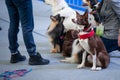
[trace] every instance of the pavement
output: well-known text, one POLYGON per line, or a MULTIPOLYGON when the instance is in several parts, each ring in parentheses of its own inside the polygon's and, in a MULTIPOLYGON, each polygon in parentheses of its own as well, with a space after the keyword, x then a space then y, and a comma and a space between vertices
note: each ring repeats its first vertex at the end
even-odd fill
MULTIPOLYGON (((34 18, 35 26, 33 34, 34 36, 35 42, 37 47, 37 51, 39 51, 43 57, 48 59, 50 60, 50 64, 48 65, 44 65, 32 66, 28 65, 28 61, 29 57, 24 44, 22 34, 21 29, 20 27, 20 31, 18 35, 18 41, 20 45, 19 49, 21 53, 27 57, 27 59, 26 61, 14 64, 10 64, 9 62, 10 58, 10 52, 8 48, 8 36, 7 38, 9 23, 9 19, 7 9, 5 5, 5 0, 0 0, 0 26, 2 29, 0 32, 0 74, 8 70, 10 71, 22 69, 27 69, 27 70, 31 69, 33 70, 25 75, 25 76, 14 78, 11 80, 120 80, 120 58, 118 57, 111 57, 111 59, 109 67, 100 71, 92 71, 88 68, 78 69, 76 68, 78 64, 61 63, 60 60, 65 58, 59 53, 54 54, 50 53, 50 49, 51 47, 46 34, 46 31, 50 22, 50 18, 48 17, 52 14, 51 11, 51 7, 37 0, 32 0, 33 2, 33 6, 34 18)), ((3 78, 0 78, 0 80, 3 80, 3 78)))

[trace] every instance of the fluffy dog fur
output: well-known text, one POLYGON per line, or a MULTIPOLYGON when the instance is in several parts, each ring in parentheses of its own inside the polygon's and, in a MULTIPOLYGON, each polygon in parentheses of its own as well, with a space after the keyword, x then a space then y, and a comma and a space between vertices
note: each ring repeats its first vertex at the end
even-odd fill
MULTIPOLYGON (((84 39, 79 38, 74 41, 73 45, 72 54, 71 58, 67 58, 64 60, 60 60, 63 62, 76 62, 76 56, 75 58, 76 54, 80 51, 83 51, 82 60, 81 64, 78 65, 77 68, 82 68, 86 66, 86 64, 84 63, 88 62, 92 64, 91 68, 92 66, 91 70, 100 70, 104 68, 107 68, 109 64, 110 60, 110 58, 101 39, 100 38, 100 37, 94 34, 94 35, 88 38, 84 39), (87 53, 89 54, 87 57, 87 53)), ((80 30, 79 35, 81 35, 88 34, 91 29, 88 31, 84 31, 84 27, 87 27, 89 24, 87 19, 88 17, 88 12, 85 12, 84 17, 80 16, 82 18, 78 18, 77 21, 73 20, 73 22, 75 22, 80 28, 81 32, 80 30)))
POLYGON ((49 26, 47 31, 49 38, 49 39, 52 44, 53 49, 52 47, 51 52, 51 53, 55 53, 63 51, 62 50, 63 41, 65 41, 63 39, 65 34, 64 31, 63 20, 64 22, 64 17, 60 17, 60 15, 55 15, 57 16, 50 16, 51 20, 51 22, 50 26, 49 26))
POLYGON ((77 33, 78 35, 78 31, 76 30, 71 30, 67 31, 65 36, 64 39, 62 50, 62 55, 66 57, 70 57, 71 56, 72 48, 73 41, 78 38, 77 33))
MULTIPOLYGON (((89 13, 89 19, 90 19, 90 17, 93 18, 95 18, 90 20, 89 21, 92 21, 89 23, 93 23, 93 21, 91 20, 95 20, 98 26, 101 22, 102 21, 102 17, 101 19, 99 12, 100 14, 100 10, 101 8, 102 2, 100 3, 96 0, 83 0, 84 3, 83 6, 87 6, 87 8, 90 14, 89 13), (91 14, 92 14, 93 15, 91 15, 91 14)), ((95 24, 95 23, 94 22, 94 24, 95 24)))
POLYGON ((63 23, 63 24, 65 27, 65 28, 67 31, 71 29, 76 29, 76 24, 71 21, 71 19, 76 19, 76 11, 75 11, 71 8, 69 7, 65 1, 66 0, 44 0, 45 3, 51 5, 52 7, 52 11, 53 15, 61 14, 59 15, 65 17, 65 19, 63 23))
MULTIPOLYGON (((62 49, 62 55, 66 57, 70 57, 72 52, 72 45, 74 41, 74 40, 78 38, 78 33, 80 32, 76 29, 77 30, 70 29, 70 30, 66 32, 66 34, 64 38, 64 41, 62 49)), ((76 18, 79 18, 79 14, 80 15, 77 11, 76 13, 77 15, 76 14, 76 18)))

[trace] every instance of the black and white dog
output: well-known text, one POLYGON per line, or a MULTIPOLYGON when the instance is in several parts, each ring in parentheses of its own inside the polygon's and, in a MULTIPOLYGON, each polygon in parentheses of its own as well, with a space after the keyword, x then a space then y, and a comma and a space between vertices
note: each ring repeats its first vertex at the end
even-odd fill
POLYGON ((51 53, 52 53, 62 52, 62 47, 64 39, 63 39, 65 35, 63 23, 64 19, 64 17, 60 17, 59 13, 58 15, 54 16, 50 16, 51 22, 50 26, 48 28, 47 33, 49 37, 49 41, 51 42, 52 46, 51 53))

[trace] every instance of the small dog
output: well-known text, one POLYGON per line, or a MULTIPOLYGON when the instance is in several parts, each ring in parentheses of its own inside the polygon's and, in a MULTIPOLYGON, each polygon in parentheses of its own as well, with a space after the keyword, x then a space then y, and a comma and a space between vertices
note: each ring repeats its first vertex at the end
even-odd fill
MULTIPOLYGON (((77 29, 78 28, 74 29, 71 29, 67 31, 65 36, 64 39, 62 50, 62 55, 65 57, 71 57, 72 49, 72 45, 74 41, 74 40, 78 38, 78 36, 77 36, 79 32, 77 29)), ((76 14, 76 19, 80 17, 78 16, 81 15, 77 12, 76 11, 77 16, 76 14)))
MULTIPOLYGON (((79 13, 77 13, 77 17, 76 18, 77 18, 77 21, 78 23, 76 24, 77 27, 77 34, 76 34, 77 35, 73 42, 73 41, 71 46, 72 46, 72 48, 70 48, 71 49, 71 51, 69 50, 71 53, 69 53, 72 56, 69 58, 69 56, 65 58, 65 60, 61 60, 61 62, 78 63, 82 61, 81 58, 82 56, 81 55, 83 52, 81 45, 77 43, 79 43, 78 34, 79 34, 79 32, 81 32, 81 30, 83 30, 84 29, 84 26, 83 25, 88 24, 88 21, 87 20, 89 20, 86 18, 86 13, 84 13, 83 15, 81 15, 79 13), (83 24, 83 25, 81 25, 81 27, 78 26, 77 24, 83 24), (75 45, 78 44, 78 46, 75 45), (81 47, 81 48, 80 48, 81 47)), ((75 23, 77 22, 74 19, 72 20, 75 23)), ((86 26, 88 26, 88 25, 86 25, 86 26)), ((82 32, 84 32, 82 31, 82 32)), ((86 27, 87 28, 87 27, 86 27)), ((69 33, 70 34, 70 33, 69 33)))
POLYGON ((63 62, 76 62, 76 57, 75 57, 78 52, 79 51, 83 51, 82 60, 81 64, 76 67, 78 68, 82 68, 86 66, 86 62, 89 62, 87 63, 92 64, 91 68, 92 66, 91 70, 100 70, 108 67, 108 66, 110 62, 110 58, 102 41, 99 36, 98 36, 94 34, 94 30, 93 30, 90 28, 88 28, 92 25, 90 23, 89 25, 88 18, 88 12, 86 11, 84 15, 79 17, 77 20, 77 21, 73 19, 72 21, 77 24, 79 29, 80 29, 79 36, 79 38, 74 41, 73 45, 72 54, 71 58, 67 58, 64 60, 60 60, 63 62), (86 27, 87 29, 87 30, 85 29, 86 27), (88 54, 90 55, 87 55, 88 54))
POLYGON ((65 17, 65 19, 63 23, 64 26, 66 30, 67 31, 71 29, 75 29, 76 28, 76 24, 71 21, 71 20, 76 18, 76 11, 69 7, 67 3, 66 4, 65 0, 44 0, 45 3, 51 5, 52 7, 52 12, 53 14, 51 15, 55 15, 54 16, 58 14, 61 14, 59 15, 65 17))
POLYGON ((71 30, 67 31, 65 35, 63 44, 62 49, 62 55, 65 57, 70 57, 71 55, 72 49, 72 45, 75 39, 79 38, 78 37, 77 34, 78 36, 78 31, 76 30, 71 30))
MULTIPOLYGON (((87 6, 87 8, 90 14, 88 15, 91 16, 91 19, 92 18, 95 18, 91 20, 95 20, 98 26, 102 21, 102 17, 101 19, 99 12, 100 14, 100 8, 101 10, 102 1, 101 3, 96 0, 83 0, 84 3, 83 6, 87 6), (92 16, 95 16, 93 17, 92 16)), ((89 20, 90 21, 91 21, 92 24, 93 22, 94 21, 89 20)), ((90 16, 89 18, 90 20, 90 16)))
POLYGON ((63 23, 64 19, 64 17, 60 17, 59 13, 58 15, 54 16, 50 16, 51 22, 50 26, 48 28, 47 33, 49 37, 49 39, 52 44, 53 48, 51 49, 51 53, 63 52, 62 51, 63 40, 64 41, 63 39, 65 35, 63 23))

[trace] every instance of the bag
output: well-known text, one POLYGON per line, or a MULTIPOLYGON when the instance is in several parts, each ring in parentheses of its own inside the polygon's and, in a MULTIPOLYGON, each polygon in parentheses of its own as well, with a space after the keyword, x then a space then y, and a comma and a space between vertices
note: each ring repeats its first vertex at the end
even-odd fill
POLYGON ((100 25, 96 27, 96 35, 101 36, 104 34, 104 27, 102 23, 100 24, 98 24, 100 25))

